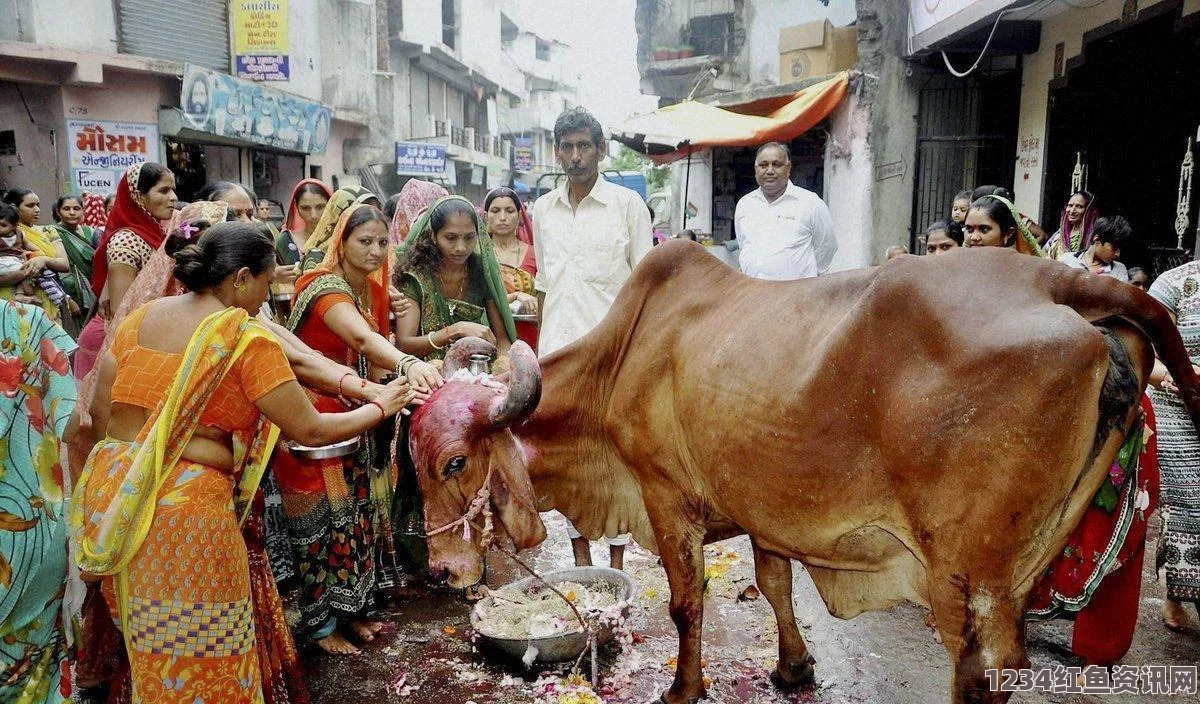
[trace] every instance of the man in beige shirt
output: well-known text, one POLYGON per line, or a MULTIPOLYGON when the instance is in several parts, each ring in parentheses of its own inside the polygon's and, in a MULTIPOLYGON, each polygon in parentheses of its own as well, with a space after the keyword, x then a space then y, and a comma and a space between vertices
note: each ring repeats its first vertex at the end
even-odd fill
MULTIPOLYGON (((556 156, 569 181, 538 198, 531 211, 536 233, 534 241, 537 270, 535 282, 539 300, 539 355, 548 354, 584 336, 603 319, 634 267, 653 248, 652 229, 648 208, 636 192, 600 178, 598 166, 608 147, 599 122, 588 111, 578 106, 559 115, 554 130, 556 156)), ((569 526, 576 565, 591 565, 590 543, 569 526)), ((623 567, 623 554, 628 534, 606 539, 610 547, 610 562, 615 569, 623 567)))

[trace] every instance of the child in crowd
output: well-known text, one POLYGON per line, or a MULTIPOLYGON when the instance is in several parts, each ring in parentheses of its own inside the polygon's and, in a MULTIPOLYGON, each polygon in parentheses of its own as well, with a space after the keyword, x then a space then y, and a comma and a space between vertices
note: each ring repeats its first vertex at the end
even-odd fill
MULTIPOLYGON (((25 266, 25 262, 37 254, 27 248, 19 228, 19 215, 17 208, 7 203, 0 203, 0 276, 6 276, 18 272, 25 266)), ((51 302, 60 307, 66 306, 69 297, 61 281, 55 273, 46 267, 33 279, 25 279, 12 286, 19 300, 31 303, 36 303, 34 284, 44 292, 51 302)))
POLYGON ((951 221, 961 226, 965 221, 971 205, 974 199, 972 190, 963 190, 958 193, 953 200, 951 212, 951 221))

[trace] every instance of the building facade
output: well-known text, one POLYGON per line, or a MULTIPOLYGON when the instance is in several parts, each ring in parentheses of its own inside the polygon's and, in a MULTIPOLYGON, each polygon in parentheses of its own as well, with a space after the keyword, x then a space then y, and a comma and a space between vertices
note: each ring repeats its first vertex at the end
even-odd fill
POLYGON ((442 158, 420 173, 470 197, 480 197, 489 187, 512 182, 513 138, 532 136, 536 164, 544 164, 546 128, 575 92, 560 63, 567 47, 521 32, 518 11, 506 0, 198 0, 183 5, 165 0, 15 0, 0 11, 0 187, 27 186, 46 198, 84 190, 110 193, 126 164, 147 159, 167 164, 177 175, 180 197, 187 200, 207 180, 232 180, 251 186, 261 195, 285 203, 295 182, 310 175, 333 185, 364 185, 384 195, 397 191, 413 174, 397 168, 398 142, 413 143, 442 158))

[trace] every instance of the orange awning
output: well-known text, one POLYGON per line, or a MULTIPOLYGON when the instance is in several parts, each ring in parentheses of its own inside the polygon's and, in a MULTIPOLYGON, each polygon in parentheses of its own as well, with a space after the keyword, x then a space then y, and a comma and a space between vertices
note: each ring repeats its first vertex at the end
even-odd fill
POLYGON ((648 114, 632 118, 613 132, 613 138, 661 163, 677 160, 692 151, 707 147, 747 147, 774 141, 787 142, 799 136, 817 124, 836 108, 848 92, 849 74, 842 72, 832 78, 808 87, 790 96, 762 100, 729 108, 721 108, 691 100, 665 107, 648 114))

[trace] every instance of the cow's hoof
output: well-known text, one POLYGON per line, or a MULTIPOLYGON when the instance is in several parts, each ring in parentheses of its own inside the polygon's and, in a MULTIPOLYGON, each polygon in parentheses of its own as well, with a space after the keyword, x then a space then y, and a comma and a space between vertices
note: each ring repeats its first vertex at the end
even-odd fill
POLYGON ((815 680, 815 659, 809 652, 801 663, 793 662, 789 663, 779 662, 778 667, 770 673, 770 680, 778 688, 782 690, 792 690, 805 685, 812 684, 815 680))
MULTIPOLYGON (((708 698, 707 691, 705 690, 698 696, 689 698, 685 700, 685 704, 698 704, 700 701, 708 698)), ((665 692, 658 700, 659 704, 674 704, 668 700, 665 692)))

